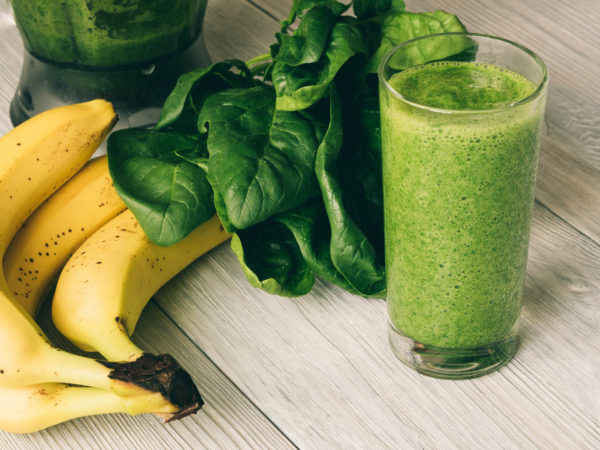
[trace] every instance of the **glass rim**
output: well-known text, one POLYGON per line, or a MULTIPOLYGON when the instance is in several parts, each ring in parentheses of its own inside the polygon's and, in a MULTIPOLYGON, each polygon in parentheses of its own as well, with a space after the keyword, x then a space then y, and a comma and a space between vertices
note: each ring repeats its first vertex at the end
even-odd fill
POLYGON ((399 100, 409 105, 428 111, 447 114, 482 114, 495 113, 510 110, 514 108, 531 102, 539 97, 546 86, 548 81, 548 73, 546 65, 540 57, 534 52, 528 48, 511 40, 492 35, 481 33, 454 32, 450 33, 438 33, 414 38, 403 42, 395 46, 385 55, 380 63, 377 71, 379 80, 392 95, 399 100), (493 108, 474 110, 476 109, 447 109, 430 106, 409 100, 403 96, 390 85, 383 75, 384 70, 389 60, 398 49, 409 44, 417 41, 440 36, 457 36, 486 38, 507 43, 515 47, 524 52, 533 59, 542 71, 542 78, 533 92, 524 98, 511 103, 493 108))

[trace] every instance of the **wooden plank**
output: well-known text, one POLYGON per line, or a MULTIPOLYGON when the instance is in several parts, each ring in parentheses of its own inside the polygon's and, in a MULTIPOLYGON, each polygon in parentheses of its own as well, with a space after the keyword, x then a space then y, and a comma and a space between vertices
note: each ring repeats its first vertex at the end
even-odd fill
POLYGON ((293 0, 247 0, 251 3, 255 5, 277 20, 279 21, 284 19, 288 17, 291 7, 293 0))
POLYGON ((583 233, 597 242, 600 242, 600 165, 596 166, 591 159, 572 151, 577 145, 574 140, 556 135, 553 127, 549 127, 544 136, 539 162, 535 197, 558 215, 573 224, 583 233))
POLYGON ((599 376, 600 332, 597 302, 600 297, 600 283, 595 275, 600 269, 600 248, 542 206, 536 205, 522 325, 523 342, 515 360, 502 370, 483 378, 459 382, 443 381, 420 376, 400 364, 390 352, 386 337, 386 312, 383 300, 359 298, 319 281, 311 294, 295 300, 266 295, 248 285, 230 249, 221 247, 203 263, 195 265, 160 294, 158 302, 255 403, 301 448, 405 448, 483 448, 520 447, 592 448, 600 444, 600 382, 599 376))
POLYGON ((268 52, 275 34, 279 28, 278 23, 270 17, 245 0, 211 0, 207 9, 206 22, 204 28, 209 55, 213 61, 219 61, 225 59, 238 58, 244 61, 268 52))
MULTIPOLYGON (((136 448, 161 449, 174 447, 213 448, 265 448, 271 446, 279 448, 294 448, 287 439, 206 356, 194 343, 189 340, 155 303, 151 302, 145 311, 135 332, 134 340, 141 348, 154 353, 170 353, 190 373, 206 402, 200 413, 164 426, 158 417, 150 415, 132 417, 125 414, 116 414, 83 418, 66 423, 29 435, 16 435, 0 432, 0 448, 37 448, 44 446, 55 448, 136 448)), ((40 323, 53 342, 75 353, 82 353, 61 336, 51 324, 49 303, 41 313, 40 323)))

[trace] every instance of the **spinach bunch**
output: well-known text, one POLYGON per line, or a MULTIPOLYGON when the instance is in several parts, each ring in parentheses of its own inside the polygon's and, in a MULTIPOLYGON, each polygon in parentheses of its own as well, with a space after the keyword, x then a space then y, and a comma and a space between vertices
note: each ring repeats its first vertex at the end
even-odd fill
MULTIPOLYGON (((233 234, 232 246, 250 283, 271 293, 286 296, 304 295, 311 290, 316 276, 362 296, 384 296, 385 290, 379 101, 376 70, 386 52, 403 41, 432 33, 466 31, 456 16, 440 11, 419 14, 405 11, 403 0, 353 0, 353 15, 348 14, 349 5, 333 0, 294 0, 289 16, 282 23, 269 52, 246 63, 236 60, 224 61, 182 75, 163 107, 159 121, 153 129, 129 129, 113 133, 108 142, 109 167, 116 188, 151 240, 160 245, 172 245, 216 212, 227 230, 233 234)), ((467 40, 454 40, 446 46, 421 46, 416 57, 420 63, 461 55, 467 59, 473 50, 467 40)))

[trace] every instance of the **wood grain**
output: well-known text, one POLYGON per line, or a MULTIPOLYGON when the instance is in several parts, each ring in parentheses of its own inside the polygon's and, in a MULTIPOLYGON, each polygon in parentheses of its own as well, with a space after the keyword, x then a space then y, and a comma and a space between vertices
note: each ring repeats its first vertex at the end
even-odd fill
POLYGON ((275 34, 279 28, 277 22, 266 14, 245 0, 212 0, 209 4, 206 15, 205 32, 208 50, 212 60, 217 61, 230 58, 238 58, 245 61, 251 58, 268 52, 275 34))
POLYGON ((10 104, 19 78, 23 57, 23 46, 6 0, 0 0, 0 33, 2 37, 0 43, 0 135, 4 134, 12 128, 8 113, 10 104))

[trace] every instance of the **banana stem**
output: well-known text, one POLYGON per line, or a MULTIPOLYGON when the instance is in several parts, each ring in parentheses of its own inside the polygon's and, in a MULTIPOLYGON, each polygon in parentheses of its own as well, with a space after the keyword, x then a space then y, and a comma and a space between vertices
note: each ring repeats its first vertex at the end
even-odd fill
POLYGON ((141 357, 145 352, 133 343, 125 330, 121 333, 114 333, 110 341, 108 342, 94 342, 94 349, 100 353, 108 361, 134 361, 141 357))
POLYGON ((45 355, 47 362, 45 363, 39 362, 49 369, 44 381, 53 382, 66 383, 76 385, 93 387, 106 390, 113 390, 114 383, 109 377, 111 370, 94 359, 84 357, 69 353, 56 348, 54 348, 45 355))
POLYGON ((0 430, 16 433, 32 433, 66 421, 80 417, 102 414, 115 413, 127 413, 133 415, 141 413, 153 413, 167 415, 176 412, 175 408, 158 393, 132 397, 121 397, 110 391, 95 388, 72 386, 54 383, 42 384, 16 388, 0 387, 0 430))
POLYGON ((246 62, 247 67, 252 68, 252 65, 253 66, 267 62, 271 60, 271 56, 270 53, 266 53, 255 57, 251 59, 246 62))
POLYGON ((142 387, 132 381, 127 381, 116 379, 113 375, 113 369, 100 362, 93 359, 73 354, 57 349, 52 349, 52 352, 46 355, 48 362, 44 367, 48 367, 49 371, 43 379, 46 382, 63 383, 89 387, 93 387, 114 392, 120 396, 127 396, 146 395, 153 392, 142 387))
POLYGON ((68 420, 79 417, 120 412, 135 415, 144 413, 167 414, 175 413, 177 411, 175 407, 163 398, 162 394, 154 393, 144 395, 128 397, 121 397, 113 392, 95 388, 72 386, 66 386, 61 392, 58 415, 64 419, 60 421, 68 420))
POLYGON ((51 383, 15 388, 0 387, 0 429, 7 432, 18 433, 33 433, 57 424, 79 417, 117 412, 127 412, 127 407, 120 397, 110 391, 94 388, 77 387, 51 383))
POLYGON ((272 63, 272 59, 270 53, 265 53, 267 54, 260 55, 247 61, 246 64, 249 69, 252 76, 265 76, 266 72, 272 63))
POLYGON ((116 397, 121 401, 124 406, 126 412, 131 415, 136 415, 142 413, 151 413, 165 415, 177 414, 178 410, 174 405, 166 400, 163 395, 156 393, 151 394, 126 397, 121 397, 114 395, 116 397))

